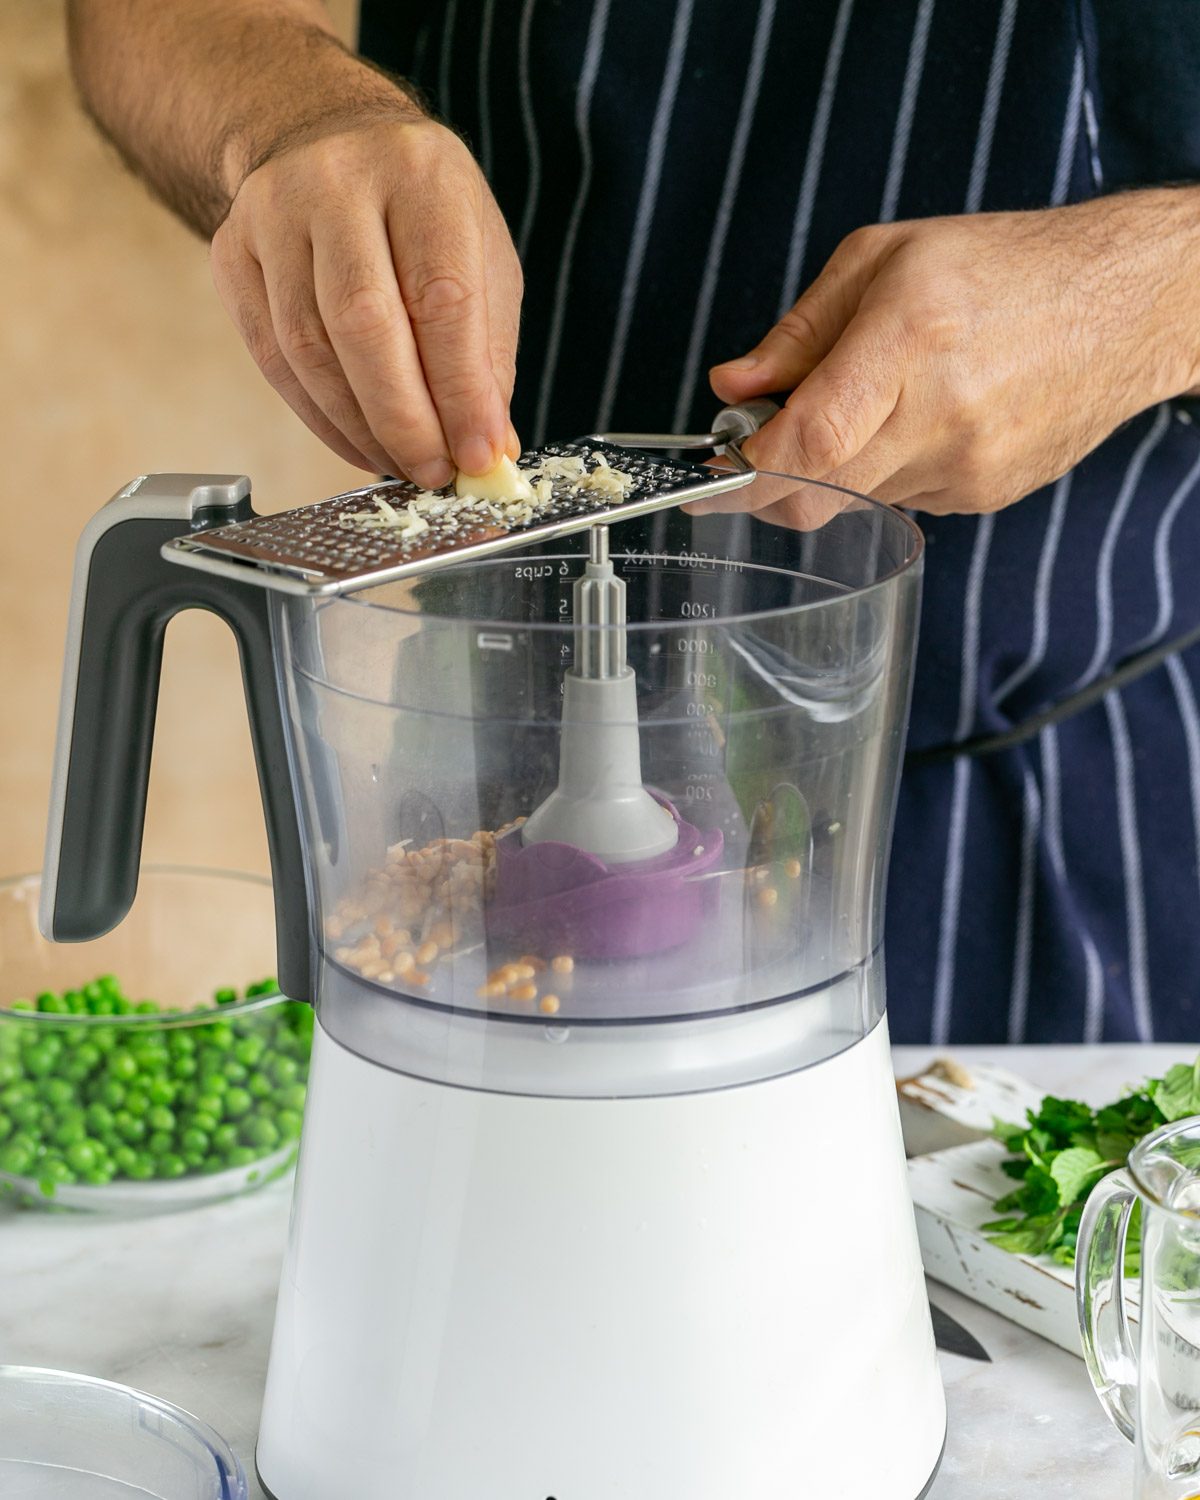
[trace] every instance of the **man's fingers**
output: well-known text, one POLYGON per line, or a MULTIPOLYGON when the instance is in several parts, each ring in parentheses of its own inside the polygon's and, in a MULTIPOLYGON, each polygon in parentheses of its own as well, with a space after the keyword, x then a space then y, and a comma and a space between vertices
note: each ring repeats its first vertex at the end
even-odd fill
POLYGON ((516 362, 523 291, 523 272, 505 222, 494 204, 490 204, 485 231, 485 252, 491 273, 488 298, 489 337, 492 369, 506 409, 511 401, 516 379, 516 362))
POLYGON ((372 435, 404 473, 428 488, 438 488, 454 477, 450 450, 424 374, 414 335, 397 283, 391 247, 383 220, 376 217, 348 220, 320 220, 314 225, 313 252, 316 305, 331 347, 372 435))
POLYGON ((735 402, 776 391, 793 389, 816 368, 838 341, 857 310, 859 302, 890 248, 894 233, 885 226, 867 226, 845 239, 807 290, 753 350, 739 358, 714 367, 710 373, 712 388, 721 400, 735 402))
POLYGON ((756 467, 816 479, 828 478, 851 462, 886 423, 896 407, 902 388, 903 352, 882 316, 861 314, 852 321, 831 352, 790 396, 783 410, 745 444, 745 454, 756 467))
POLYGON ((260 370, 272 386, 316 436, 348 463, 372 472, 380 472, 377 460, 366 455, 352 443, 311 399, 283 354, 274 333, 262 269, 249 253, 213 242, 213 274, 218 296, 260 370))
POLYGON ((479 474, 493 467, 505 450, 508 430, 507 406, 492 368, 488 306, 489 268, 484 264, 483 238, 478 216, 456 196, 418 222, 399 223, 389 218, 389 230, 401 293, 412 327, 428 387, 455 463, 468 474, 479 474))
POLYGON ((306 235, 297 235, 292 227, 280 225, 277 238, 267 231, 253 248, 262 268, 274 334, 283 355, 313 404, 367 457, 378 473, 392 472, 396 461, 375 436, 347 380, 320 313, 315 292, 312 247, 306 235))

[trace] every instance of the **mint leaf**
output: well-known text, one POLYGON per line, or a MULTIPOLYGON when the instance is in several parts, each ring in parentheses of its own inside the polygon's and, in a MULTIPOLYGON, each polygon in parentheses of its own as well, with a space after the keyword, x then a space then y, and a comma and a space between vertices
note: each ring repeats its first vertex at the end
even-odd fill
POLYGON ((1166 1121, 1171 1122, 1200 1113, 1200 1079, 1196 1073, 1200 1063, 1199 1058, 1196 1066, 1181 1064, 1170 1069, 1163 1080, 1152 1086, 1151 1097, 1166 1121))
POLYGON ((1096 1151, 1085 1147, 1072 1147, 1058 1153, 1050 1164, 1049 1172, 1058 1189, 1058 1201, 1061 1206, 1066 1207, 1074 1203, 1098 1168, 1103 1168, 1106 1164, 1096 1151))

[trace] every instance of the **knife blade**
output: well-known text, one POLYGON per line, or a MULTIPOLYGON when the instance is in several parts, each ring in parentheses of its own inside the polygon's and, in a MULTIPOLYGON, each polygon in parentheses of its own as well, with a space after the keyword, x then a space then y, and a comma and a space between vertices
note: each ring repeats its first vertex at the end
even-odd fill
POLYGON ((931 1303, 930 1307, 936 1346, 939 1350, 977 1361, 991 1363, 991 1357, 977 1339, 955 1319, 936 1304, 931 1303))

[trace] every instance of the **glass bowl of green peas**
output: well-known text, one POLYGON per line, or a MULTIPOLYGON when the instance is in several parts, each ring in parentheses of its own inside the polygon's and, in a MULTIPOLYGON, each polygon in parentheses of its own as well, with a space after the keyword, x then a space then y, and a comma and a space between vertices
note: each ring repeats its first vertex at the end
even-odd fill
POLYGON ((145 866, 133 910, 119 928, 94 942, 64 945, 46 942, 37 931, 38 876, 0 880, 0 1201, 93 1212, 149 1213, 189 1207, 236 1195, 284 1175, 295 1161, 305 1100, 313 1020, 309 1006, 282 997, 274 980, 274 909, 270 882, 256 875, 174 866, 145 866))

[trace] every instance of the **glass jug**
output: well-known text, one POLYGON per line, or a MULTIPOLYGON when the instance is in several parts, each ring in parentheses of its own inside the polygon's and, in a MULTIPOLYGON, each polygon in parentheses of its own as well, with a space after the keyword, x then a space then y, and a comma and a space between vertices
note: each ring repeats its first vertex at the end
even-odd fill
POLYGON ((1135 1446, 1135 1500, 1200 1500, 1200 1117, 1166 1125, 1134 1147, 1126 1168, 1105 1178, 1091 1193, 1080 1228, 1077 1253, 1077 1299, 1085 1356, 1095 1389, 1110 1419, 1135 1446), (1140 1300, 1134 1309, 1126 1298, 1125 1278, 1136 1272, 1140 1279, 1140 1300))

